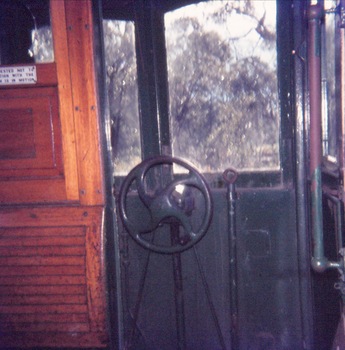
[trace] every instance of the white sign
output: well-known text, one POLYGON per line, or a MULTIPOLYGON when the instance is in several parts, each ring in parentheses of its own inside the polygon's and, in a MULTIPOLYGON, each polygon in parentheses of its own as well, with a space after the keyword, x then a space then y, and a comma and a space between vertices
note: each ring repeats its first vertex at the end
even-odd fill
POLYGON ((17 66, 15 67, 0 67, 0 85, 8 85, 29 84, 37 84, 37 79, 36 66, 17 66))

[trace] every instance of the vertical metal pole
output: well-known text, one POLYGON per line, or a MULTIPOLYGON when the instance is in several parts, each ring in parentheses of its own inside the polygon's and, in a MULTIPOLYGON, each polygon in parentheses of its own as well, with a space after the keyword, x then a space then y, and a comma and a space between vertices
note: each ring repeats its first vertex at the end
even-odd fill
POLYGON ((231 338, 232 346, 234 349, 238 348, 238 323, 237 316, 238 318, 237 299, 237 283, 236 244, 236 220, 235 216, 236 204, 236 199, 235 184, 231 182, 228 187, 228 200, 229 220, 230 260, 230 272, 231 294, 231 333, 231 338))
POLYGON ((321 164, 322 162, 322 137, 321 88, 321 19, 323 15, 323 9, 319 3, 317 3, 309 6, 308 13, 308 28, 309 32, 308 49, 308 76, 310 96, 310 165, 311 187, 311 206, 312 204, 311 220, 313 240, 313 251, 312 266, 315 271, 322 272, 329 268, 342 268, 341 262, 332 262, 327 259, 324 254, 324 246, 322 200, 321 164))
POLYGON ((231 168, 225 170, 223 174, 223 178, 228 185, 227 195, 228 209, 228 225, 229 229, 230 261, 230 293, 231 291, 230 299, 231 321, 231 348, 237 349, 239 345, 238 342, 238 319, 237 321, 238 313, 237 286, 237 270, 236 247, 236 199, 235 182, 238 176, 237 172, 233 169, 229 169, 231 168))
POLYGON ((309 6, 308 13, 309 34, 308 47, 308 74, 310 97, 310 165, 311 187, 312 220, 313 246, 313 253, 312 265, 314 269, 321 272, 325 270, 326 263, 324 255, 323 236, 322 198, 321 177, 322 146, 321 127, 322 123, 321 106, 321 26, 320 21, 322 17, 323 10, 320 4, 314 4, 309 6))
MULTIPOLYGON (((173 261, 174 287, 175 306, 176 314, 176 326, 177 332, 178 350, 184 350, 186 347, 185 324, 184 303, 183 289, 182 272, 181 253, 174 253, 172 257, 173 261)), ((172 245, 179 244, 179 223, 174 223, 170 223, 172 245)))
MULTIPOLYGON (((306 58, 301 47, 297 46, 298 50, 294 52, 295 56, 294 67, 295 126, 296 163, 296 202, 298 250, 299 280, 299 291, 301 310, 301 329, 303 336, 303 341, 305 348, 309 350, 315 347, 313 343, 314 336, 313 321, 311 317, 313 307, 311 297, 312 293, 310 281, 311 276, 310 265, 310 244, 306 229, 308 226, 308 206, 307 171, 306 166, 307 158, 306 156, 308 147, 305 126, 306 128, 305 100, 306 96, 306 70, 306 58)), ((303 15, 304 11, 307 7, 302 1, 294 4, 293 14, 294 22, 294 40, 297 44, 306 42, 305 20, 303 15)))

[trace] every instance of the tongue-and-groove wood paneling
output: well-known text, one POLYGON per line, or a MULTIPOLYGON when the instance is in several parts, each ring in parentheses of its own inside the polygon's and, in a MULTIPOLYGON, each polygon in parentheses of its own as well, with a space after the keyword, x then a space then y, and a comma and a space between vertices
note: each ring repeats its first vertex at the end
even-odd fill
POLYGON ((0 348, 14 348, 53 347, 58 349, 71 347, 86 348, 101 348, 108 345, 106 286, 105 277, 103 216, 104 210, 104 195, 99 122, 99 110, 94 65, 93 23, 91 0, 51 0, 51 13, 55 62, 46 64, 36 64, 37 82, 32 85, 17 85, 1 86, 0 93, 0 348))
POLYGON ((0 348, 13 346, 22 348, 36 346, 73 347, 102 347, 107 344, 106 325, 106 287, 103 254, 104 245, 102 228, 103 212, 102 207, 56 207, 40 208, 2 209, 0 213, 0 348))

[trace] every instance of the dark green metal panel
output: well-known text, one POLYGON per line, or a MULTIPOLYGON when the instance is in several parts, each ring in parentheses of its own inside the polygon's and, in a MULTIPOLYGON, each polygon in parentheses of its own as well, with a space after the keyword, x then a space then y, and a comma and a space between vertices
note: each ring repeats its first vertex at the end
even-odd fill
MULTIPOLYGON (((203 239, 192 248, 181 254, 182 276, 186 341, 186 349, 211 350, 234 349, 231 344, 230 332, 231 328, 230 289, 230 279, 228 223, 226 190, 214 190, 212 194, 214 201, 214 216, 211 226, 203 239)), ((130 337, 130 334, 141 284, 145 277, 137 320, 135 336, 133 340, 133 349, 156 349, 173 350, 178 349, 177 341, 176 316, 174 301, 173 255, 150 253, 141 247, 126 235, 122 235, 122 273, 124 290, 123 291, 124 301, 126 338, 130 337)), ((141 221, 146 219, 145 209, 138 205, 138 199, 133 196, 128 203, 129 207, 141 221)), ((169 234, 169 227, 158 229, 157 238, 165 234, 169 234)), ((204 199, 196 198, 197 202, 204 199)))
POLYGON ((294 193, 290 190, 260 189, 238 193, 237 233, 238 299, 238 324, 240 349, 304 349, 303 341, 299 283, 298 254, 295 213, 294 193))
MULTIPOLYGON (((214 215, 212 223, 205 237, 193 248, 181 254, 184 307, 184 318, 186 329, 186 349, 234 349, 273 349, 277 350, 320 349, 305 341, 306 337, 303 325, 306 316, 312 322, 313 314, 304 315, 301 296, 306 295, 300 287, 312 283, 310 279, 310 265, 304 271, 299 265, 299 251, 296 227, 296 211, 294 190, 279 188, 254 189, 238 189, 237 194, 236 211, 235 254, 232 254, 226 189, 213 189, 214 215), (235 259, 237 268, 235 276, 231 274, 231 263, 235 259), (217 319, 215 323, 207 293, 213 305, 217 319), (206 289, 202 279, 201 270, 204 275, 207 285, 206 289)), ((139 294, 141 299, 137 320, 133 349, 177 349, 177 336, 174 294, 173 262, 172 255, 149 253, 130 239, 126 240, 126 235, 122 235, 122 247, 128 247, 127 252, 122 251, 122 267, 123 285, 128 287, 123 290, 124 302, 126 335, 129 336, 136 312, 135 304, 139 294), (139 290, 144 275, 145 279, 141 296, 139 290)), ((319 324, 326 321, 328 305, 318 299, 319 324)), ((145 210, 140 210, 134 195, 129 204, 138 217, 145 221, 145 210)), ((166 228, 160 230, 160 234, 169 234, 166 228)), ((324 290, 323 283, 319 281, 318 286, 324 290)), ((324 293, 319 292, 321 298, 324 293)))

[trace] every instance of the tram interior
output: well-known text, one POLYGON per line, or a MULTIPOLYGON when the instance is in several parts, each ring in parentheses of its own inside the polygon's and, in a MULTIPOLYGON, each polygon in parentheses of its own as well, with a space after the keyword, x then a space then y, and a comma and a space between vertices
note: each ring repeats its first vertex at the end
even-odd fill
POLYGON ((1 0, 0 5, 0 349, 220 350, 345 350, 344 297, 345 293, 344 236, 345 0, 228 0, 216 1, 186 0, 1 0))

